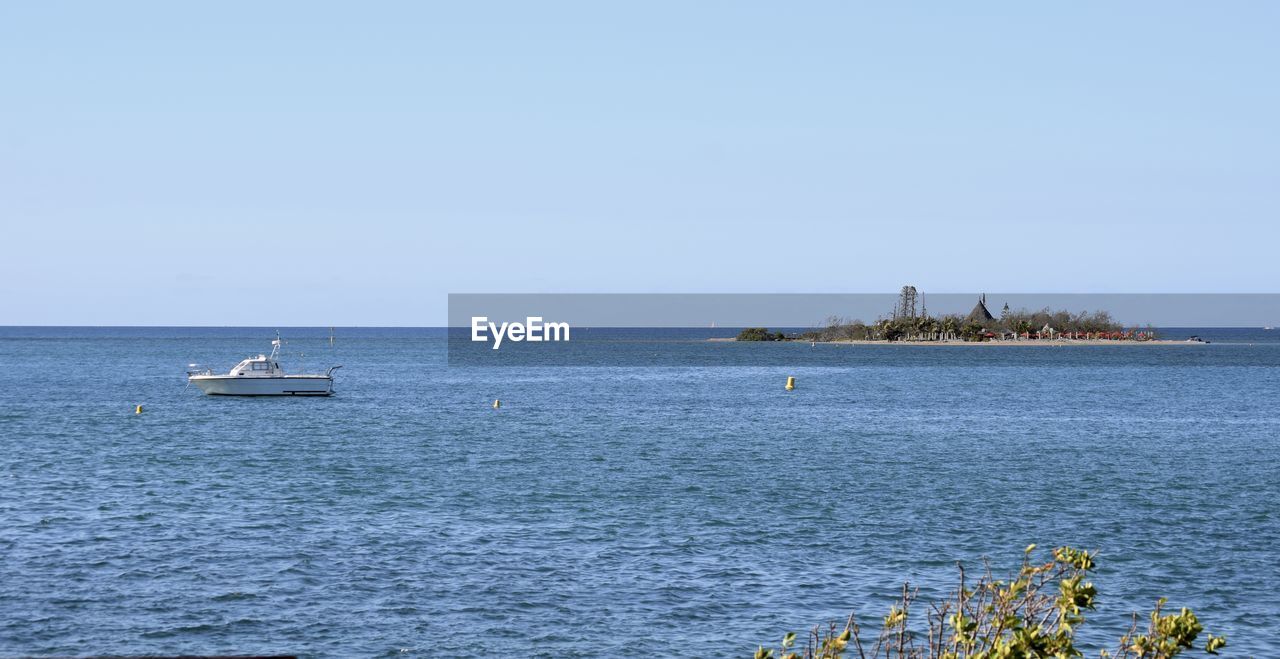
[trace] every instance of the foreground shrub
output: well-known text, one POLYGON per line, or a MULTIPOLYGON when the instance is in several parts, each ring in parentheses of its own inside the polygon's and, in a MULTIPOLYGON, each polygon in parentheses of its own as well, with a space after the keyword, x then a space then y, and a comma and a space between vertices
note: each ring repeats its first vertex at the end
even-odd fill
MULTIPOLYGON (((797 647, 795 633, 786 634, 778 649, 759 648, 756 659, 834 659, 838 658, 977 659, 1066 658, 1084 656, 1075 646, 1075 631, 1086 622, 1084 613, 1095 609, 1096 587, 1085 578, 1096 568, 1093 554, 1068 547, 1055 548, 1048 563, 1032 563, 1035 544, 1026 548, 1020 570, 1010 581, 994 579, 989 565, 977 582, 969 585, 962 565, 957 589, 947 598, 927 605, 927 631, 909 629, 917 592, 906 586, 874 635, 863 631, 851 614, 841 629, 835 622, 812 628, 803 647, 797 647)), ((1118 659, 1169 659, 1191 649, 1204 628, 1192 611, 1184 607, 1177 613, 1165 613, 1165 599, 1158 600, 1144 628, 1140 630, 1138 615, 1113 652, 1103 651, 1101 656, 1118 659)), ((1209 634, 1202 650, 1211 655, 1226 645, 1226 638, 1209 634)))

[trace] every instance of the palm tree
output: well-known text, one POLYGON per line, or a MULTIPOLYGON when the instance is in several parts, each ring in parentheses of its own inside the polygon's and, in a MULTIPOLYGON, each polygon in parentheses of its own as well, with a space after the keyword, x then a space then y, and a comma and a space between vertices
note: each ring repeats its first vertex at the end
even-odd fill
POLYGON ((954 340, 959 329, 958 324, 955 317, 951 316, 946 316, 942 322, 942 330, 946 338, 950 340, 954 340))
POLYGON ((929 317, 921 316, 915 319, 914 326, 917 338, 926 338, 928 336, 932 321, 929 317))

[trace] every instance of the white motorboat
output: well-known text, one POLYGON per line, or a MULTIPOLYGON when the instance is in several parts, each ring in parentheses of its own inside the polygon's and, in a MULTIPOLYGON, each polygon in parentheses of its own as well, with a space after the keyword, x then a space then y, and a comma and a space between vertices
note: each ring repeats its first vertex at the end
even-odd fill
POLYGON ((277 361, 281 341, 278 334, 276 339, 272 341, 272 351, 269 356, 260 354, 242 361, 226 374, 215 374, 211 369, 195 364, 189 365, 187 372, 189 383, 194 384, 208 395, 261 396, 330 396, 333 392, 333 372, 342 366, 331 367, 323 374, 286 374, 277 361))

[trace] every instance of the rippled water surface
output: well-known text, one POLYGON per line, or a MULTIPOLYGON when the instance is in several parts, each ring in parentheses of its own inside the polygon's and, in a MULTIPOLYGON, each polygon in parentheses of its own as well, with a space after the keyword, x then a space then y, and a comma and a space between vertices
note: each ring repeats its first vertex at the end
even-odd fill
MULTIPOLYGON (((1210 345, 1041 348, 737 345, 732 349, 807 351, 797 367, 448 368, 442 334, 427 330, 341 330, 332 349, 325 330, 286 332, 285 366, 344 364, 332 399, 210 398, 184 386, 184 364, 201 360, 222 368, 267 347, 272 334, 257 329, 0 330, 0 654, 293 652, 311 655, 475 655, 638 656, 659 651, 681 656, 747 656, 757 645, 855 609, 876 620, 904 579, 932 593, 955 582, 954 561, 1012 563, 1029 542, 1099 548, 1101 605, 1091 621, 1108 638, 1122 633, 1129 611, 1146 608, 1159 596, 1195 609, 1210 630, 1227 634, 1234 652, 1280 655, 1280 413, 1280 345, 1267 333, 1225 333, 1210 345), (800 381, 795 393, 781 388, 789 374, 800 381)), ((682 350, 724 349, 692 340, 682 350)))

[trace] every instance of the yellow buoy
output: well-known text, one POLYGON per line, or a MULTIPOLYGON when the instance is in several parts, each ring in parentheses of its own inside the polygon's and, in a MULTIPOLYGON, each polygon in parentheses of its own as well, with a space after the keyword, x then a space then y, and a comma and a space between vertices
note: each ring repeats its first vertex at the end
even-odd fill
POLYGON ((501 403, 499 399, 495 399, 492 405, 493 409, 498 409, 501 407, 501 403))
POLYGON ((135 409, 135 414, 141 414, 143 410, 143 406, 141 405, 137 405, 135 409))
POLYGON ((786 382, 785 388, 788 392, 795 389, 795 377, 789 376, 786 382))

